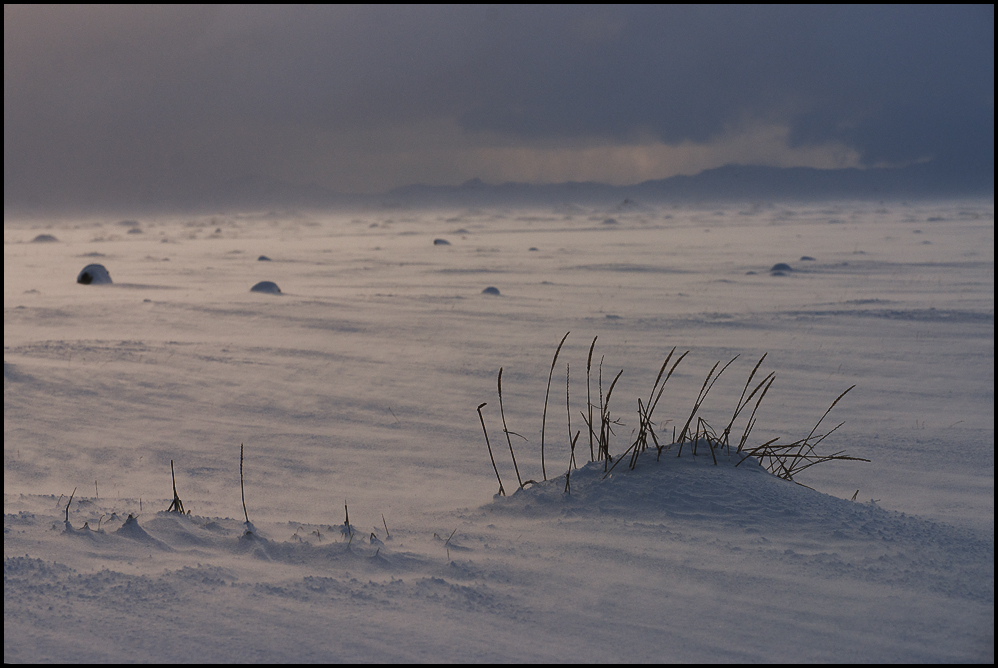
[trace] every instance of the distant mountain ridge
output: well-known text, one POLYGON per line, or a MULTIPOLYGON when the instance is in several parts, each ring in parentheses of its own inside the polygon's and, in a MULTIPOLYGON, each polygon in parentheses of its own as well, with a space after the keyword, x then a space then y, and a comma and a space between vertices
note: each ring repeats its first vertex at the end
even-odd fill
POLYGON ((459 185, 409 185, 378 194, 345 194, 314 183, 300 185, 265 176, 250 174, 181 192, 159 183, 116 202, 28 199, 19 201, 5 188, 4 214, 16 215, 60 211, 79 213, 84 210, 130 215, 140 212, 216 212, 220 210, 353 209, 453 206, 458 207, 584 205, 607 206, 627 200, 646 204, 727 201, 756 202, 768 200, 812 201, 835 199, 877 200, 908 200, 994 196, 994 168, 975 168, 947 163, 928 162, 895 169, 827 169, 731 165, 710 169, 691 176, 678 176, 626 186, 616 186, 595 182, 570 182, 550 184, 507 183, 489 184, 476 177, 459 185))
POLYGON ((930 162, 896 169, 876 168, 819 169, 804 167, 787 168, 760 166, 728 165, 707 170, 692 176, 675 176, 628 186, 616 186, 593 182, 572 182, 540 185, 520 183, 487 184, 476 178, 457 186, 414 185, 393 189, 379 199, 385 204, 408 205, 452 204, 456 205, 574 203, 594 203, 624 200, 693 202, 697 201, 782 199, 803 200, 838 199, 917 199, 964 196, 994 196, 994 172, 942 169, 930 162))

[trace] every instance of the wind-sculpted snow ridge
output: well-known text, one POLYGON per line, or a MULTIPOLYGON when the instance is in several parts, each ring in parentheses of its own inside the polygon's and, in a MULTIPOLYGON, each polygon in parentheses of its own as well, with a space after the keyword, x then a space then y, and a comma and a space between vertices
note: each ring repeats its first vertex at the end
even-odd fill
MULTIPOLYGON (((495 498, 483 507, 436 518, 435 527, 359 528, 353 525, 263 522, 252 525, 233 519, 157 511, 123 518, 104 501, 86 499, 65 519, 51 497, 8 498, 6 504, 35 507, 4 515, 6 553, 5 574, 5 628, 36 639, 30 658, 99 661, 132 658, 184 661, 279 660, 448 660, 613 659, 655 660, 703 658, 754 659, 792 655, 803 660, 882 660, 986 659, 993 646, 979 620, 993 610, 993 541, 970 529, 960 529, 880 508, 876 503, 842 500, 776 477, 743 455, 685 456, 645 452, 632 469, 593 462, 571 472, 571 492, 566 492, 565 474, 495 498), (705 639, 702 625, 725 614, 741 621, 731 637, 705 639), (111 628, 121 640, 107 643, 88 629, 111 628), (924 625, 912 641, 909 626, 924 625)), ((7 660, 29 659, 23 642, 4 654, 7 660)))
POLYGON ((365 534, 355 527, 288 523, 294 530, 268 527, 262 531, 252 525, 225 518, 209 518, 164 511, 146 515, 141 525, 135 516, 129 515, 123 522, 115 515, 100 528, 95 530, 87 520, 81 528, 74 528, 72 522, 64 523, 63 535, 87 540, 88 549, 102 551, 108 555, 146 550, 167 553, 175 552, 201 555, 208 557, 247 556, 273 562, 301 565, 321 565, 340 560, 347 562, 368 559, 371 565, 405 569, 416 558, 404 553, 397 553, 384 549, 385 543, 372 532, 365 534))
POLYGON ((687 542, 688 532, 721 535, 737 549, 763 554, 782 568, 813 569, 821 576, 902 585, 985 603, 994 603, 993 569, 987 565, 993 557, 993 544, 971 532, 881 508, 873 501, 863 502, 840 499, 776 477, 764 470, 753 457, 742 462, 744 455, 720 455, 716 467, 709 456, 683 457, 645 453, 634 471, 619 468, 607 475, 603 462, 593 462, 571 472, 571 493, 565 492, 565 475, 517 490, 509 497, 498 496, 483 509, 486 516, 534 518, 581 526, 595 522, 622 521, 669 541, 687 542))
MULTIPOLYGON (((485 582, 468 582, 463 570, 445 559, 449 551, 468 552, 452 535, 416 537, 402 527, 392 534, 363 531, 352 525, 272 524, 259 528, 237 520, 160 512, 122 518, 95 500, 87 499, 67 522, 55 512, 5 513, 5 548, 23 550, 24 556, 5 556, 5 628, 29 635, 40 642, 28 649, 31 657, 73 657, 79 661, 99 661, 130 656, 185 661, 223 661, 255 657, 359 660, 363 658, 410 660, 420 655, 417 647, 385 643, 383 636, 365 638, 365 626, 376 629, 401 617, 412 627, 428 615, 458 615, 470 613, 516 620, 522 609, 510 595, 485 582), (66 618, 115 632, 118 640, 63 628, 66 618), (273 605, 289 614, 278 615, 280 631, 273 629, 273 605), (317 617, 296 619, 308 608, 322 610, 317 617), (57 557, 56 562, 38 559, 25 552, 39 553, 57 557), (405 549, 414 543, 433 554, 418 554, 405 549), (303 627, 315 631, 311 638, 297 637, 303 627), (329 630, 345 623, 349 630, 340 635, 329 630), (364 625, 345 621, 367 619, 364 625), (355 641, 345 637, 356 631, 355 641)), ((34 506, 51 505, 52 497, 22 497, 19 502, 34 506)), ((6 661, 29 657, 4 644, 6 661)))

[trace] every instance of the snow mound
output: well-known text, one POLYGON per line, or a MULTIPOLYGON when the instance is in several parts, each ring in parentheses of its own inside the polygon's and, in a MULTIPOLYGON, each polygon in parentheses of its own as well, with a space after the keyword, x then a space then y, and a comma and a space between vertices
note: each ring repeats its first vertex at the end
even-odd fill
POLYGON ((213 546, 217 544, 220 538, 235 537, 236 531, 227 529, 211 519, 187 515, 175 512, 161 511, 146 523, 149 530, 166 543, 178 549, 213 546))
POLYGON ((571 491, 567 494, 564 474, 492 501, 479 510, 487 517, 504 517, 511 521, 539 521, 540 525, 564 528, 630 525, 681 545, 722 535, 740 550, 759 549, 787 567, 804 568, 832 577, 848 577, 867 582, 918 588, 951 597, 987 603, 993 601, 993 541, 970 531, 879 507, 874 501, 860 502, 837 498, 773 476, 750 458, 738 466, 740 455, 719 458, 716 467, 709 456, 675 456, 674 451, 656 460, 654 452, 643 455, 632 472, 625 461, 607 476, 602 462, 593 462, 571 473, 571 491))
POLYGON ((487 512, 533 517, 615 517, 624 519, 687 522, 745 531, 829 539, 908 541, 919 544, 964 542, 948 534, 959 530, 879 507, 876 503, 844 500, 777 477, 762 468, 753 457, 742 461, 743 454, 719 455, 715 466, 710 455, 690 456, 688 449, 678 458, 674 448, 657 459, 653 451, 640 456, 635 470, 628 470, 626 460, 606 475, 603 462, 592 462, 570 473, 570 492, 566 492, 566 474, 515 491, 508 497, 497 497, 481 509, 487 512))
POLYGON ((482 294, 499 296, 501 294, 498 288, 493 286, 489 286, 482 290, 482 294))
POLYGON ((257 292, 269 294, 282 294, 280 289, 277 284, 271 281, 261 281, 254 285, 250 290, 252 292, 257 292))
POLYGON ((151 535, 140 526, 137 519, 133 515, 129 514, 122 526, 115 531, 115 535, 137 541, 163 550, 172 551, 172 548, 167 544, 151 535))
POLYGON ((84 285, 95 284, 111 284, 112 280, 108 271, 102 264, 90 264, 83 268, 77 277, 76 282, 84 285))
POLYGON ((566 474, 518 489, 507 498, 499 497, 485 507, 492 511, 531 515, 572 515, 589 514, 631 516, 688 516, 692 514, 718 518, 751 515, 770 505, 778 515, 788 506, 798 506, 800 490, 811 491, 773 476, 751 459, 737 466, 743 455, 719 456, 716 467, 710 456, 691 456, 688 445, 683 457, 677 457, 675 448, 657 459, 653 451, 640 456, 634 470, 629 470, 626 460, 612 469, 601 462, 591 462, 571 472, 566 492, 566 474))

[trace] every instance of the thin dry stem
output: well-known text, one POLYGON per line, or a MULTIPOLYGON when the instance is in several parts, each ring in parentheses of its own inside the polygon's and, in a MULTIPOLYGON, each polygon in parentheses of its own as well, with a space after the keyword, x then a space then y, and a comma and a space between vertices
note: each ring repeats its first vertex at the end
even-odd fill
POLYGON ((482 413, 481 409, 488 404, 484 402, 477 407, 478 413, 480 418, 488 449, 493 466, 499 482, 499 494, 500 494, 505 496, 505 492, 492 451, 482 413))
POLYGON ((714 377, 714 372, 721 361, 717 362, 708 374, 706 378, 689 417, 679 437, 680 449, 681 456, 682 446, 689 436, 689 429, 695 416, 710 390, 723 373, 725 369, 733 363, 738 358, 737 354, 733 359, 726 364, 714 377))
POLYGON ((174 463, 171 459, 171 474, 173 481, 173 487, 174 497, 173 501, 169 507, 167 512, 178 512, 182 514, 185 512, 181 501, 177 492, 176 485, 174 467, 174 463))
POLYGON ((241 443, 240 454, 240 478, 242 502, 244 510, 244 514, 247 524, 250 524, 246 507, 245 499, 243 470, 244 454, 244 445, 241 443))
POLYGON ((521 478, 515 458, 515 455, 511 444, 510 433, 507 426, 504 414, 501 379, 503 370, 501 366, 498 375, 497 383, 501 417, 503 424, 503 429, 506 436, 514 468, 520 488, 523 488, 523 482, 521 478))
POLYGON ((561 349, 570 332, 566 332, 555 352, 552 362, 548 380, 543 413, 542 418, 541 451, 542 474, 543 480, 547 480, 546 476, 545 457, 545 438, 546 416, 551 383, 557 359, 561 349))
POLYGON ((592 427, 593 418, 592 413, 593 405, 591 399, 591 386, 590 377, 592 357, 595 345, 598 337, 594 337, 588 353, 586 375, 587 373, 587 396, 588 418, 586 421, 589 433, 589 445, 591 458, 590 461, 595 461, 594 447, 594 443, 593 439, 594 435, 592 427))
POLYGON ((74 486, 74 490, 70 497, 65 509, 66 517, 65 521, 68 525, 69 521, 69 509, 72 501, 75 496, 75 492, 78 490, 74 486))

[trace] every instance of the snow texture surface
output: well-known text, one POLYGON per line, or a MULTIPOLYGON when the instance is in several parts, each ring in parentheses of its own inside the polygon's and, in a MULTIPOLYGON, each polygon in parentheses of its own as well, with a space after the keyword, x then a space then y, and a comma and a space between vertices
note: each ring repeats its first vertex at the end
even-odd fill
MULTIPOLYGON (((994 220, 991 200, 912 205, 852 203, 743 206, 360 211, 145 219, 139 236, 103 220, 4 221, 4 662, 481 661, 731 661, 994 662, 994 220), (824 463, 783 481, 733 449, 649 449, 631 466, 590 462, 587 393, 597 407, 612 383, 610 451, 615 460, 635 438, 639 409, 672 347, 689 352, 669 379, 654 417, 664 446, 684 426, 712 365, 732 359, 696 414, 718 431, 726 425, 753 368, 777 378, 759 408, 748 445, 804 439, 844 389, 856 385, 823 420, 821 449, 871 460, 824 463), (95 291, 72 280, 82 258, 97 258, 119 281, 95 291), (248 294, 266 252, 268 274, 286 290, 281 300, 248 294), (173 499, 172 460, 186 514, 165 512, 173 499), (476 407, 482 415, 506 497, 500 490, 476 407), (769 271, 798 257, 791 271, 769 271), (595 336, 589 384, 586 358, 595 336), (44 233, 60 243, 31 243, 44 233), (502 414, 496 387, 502 367, 502 414)), ((751 407, 734 422, 732 441, 744 431, 751 407)))

